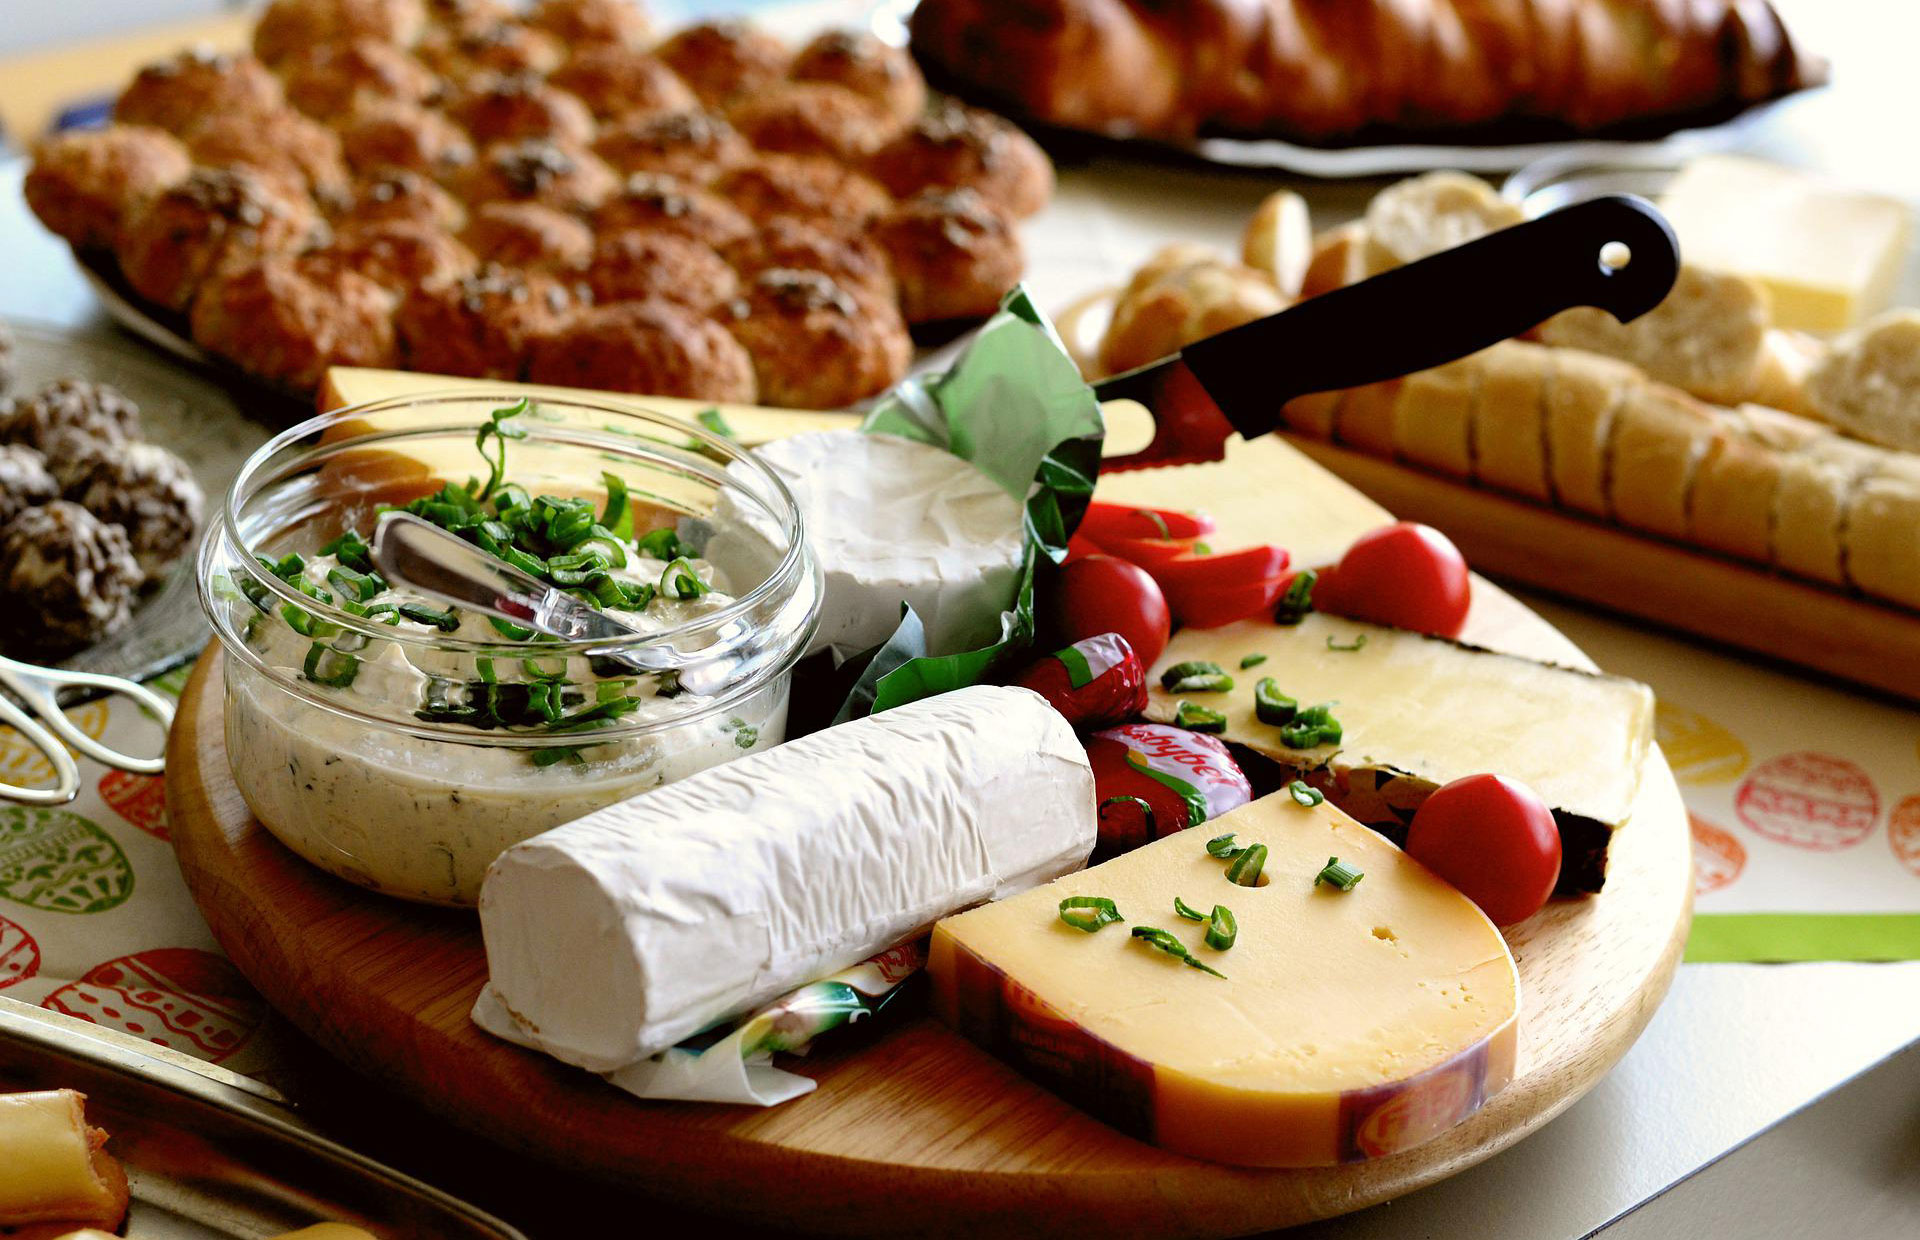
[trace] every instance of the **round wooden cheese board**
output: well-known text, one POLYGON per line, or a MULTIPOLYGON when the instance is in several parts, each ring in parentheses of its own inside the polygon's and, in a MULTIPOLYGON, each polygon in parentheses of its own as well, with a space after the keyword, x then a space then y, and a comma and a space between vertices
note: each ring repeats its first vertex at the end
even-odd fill
MULTIPOLYGON (((922 1014, 888 1014, 872 1032, 828 1044, 787 1066, 818 1080, 816 1092, 772 1110, 637 1101, 586 1073, 484 1035, 467 1016, 486 969, 474 916, 400 903, 335 880, 296 858, 251 817, 229 773, 223 722, 223 657, 215 650, 203 658, 181 698, 166 784, 172 833, 187 882, 221 945, 274 1006, 350 1066, 458 1124, 544 1162, 685 1207, 770 1224, 868 1234, 898 1233, 909 1210, 914 1233, 1057 1236, 1070 1227, 1110 1236, 1238 1235, 1338 1215, 1401 1195, 1478 1163, 1537 1129, 1589 1090, 1637 1038, 1668 988, 1691 920, 1691 853, 1686 814, 1664 758, 1651 754, 1632 821, 1616 838, 1606 890, 1596 898, 1558 902, 1507 933, 1524 986, 1517 1077, 1469 1121, 1418 1149, 1374 1161, 1310 1170, 1254 1170, 1190 1161, 1134 1141, 1086 1116, 922 1014)), ((1469 639, 1562 662, 1586 662, 1557 632, 1495 588, 1480 583, 1469 639)))

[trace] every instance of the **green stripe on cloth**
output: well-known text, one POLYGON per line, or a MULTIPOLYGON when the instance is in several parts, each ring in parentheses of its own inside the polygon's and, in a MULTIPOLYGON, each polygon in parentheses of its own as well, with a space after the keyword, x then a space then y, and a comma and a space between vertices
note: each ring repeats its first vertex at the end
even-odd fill
POLYGON ((1920 914, 1695 914, 1683 959, 1689 963, 1728 962, 1880 961, 1920 959, 1920 914))

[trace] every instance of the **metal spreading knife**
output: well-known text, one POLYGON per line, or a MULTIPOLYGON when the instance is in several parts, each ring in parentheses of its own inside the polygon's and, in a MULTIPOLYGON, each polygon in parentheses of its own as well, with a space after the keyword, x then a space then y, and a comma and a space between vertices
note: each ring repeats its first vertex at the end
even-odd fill
POLYGON ((1226 439, 1234 432, 1250 438, 1278 429, 1283 405, 1299 396, 1377 382, 1445 364, 1528 330, 1559 312, 1577 306, 1597 306, 1624 324, 1659 305, 1676 280, 1680 261, 1675 233, 1655 207, 1636 196, 1607 196, 1573 205, 1295 305, 1286 310, 1202 340, 1167 358, 1099 382, 1093 390, 1102 401, 1130 399, 1143 405, 1155 418, 1155 438, 1140 452, 1102 462, 1105 470, 1223 459, 1226 439))

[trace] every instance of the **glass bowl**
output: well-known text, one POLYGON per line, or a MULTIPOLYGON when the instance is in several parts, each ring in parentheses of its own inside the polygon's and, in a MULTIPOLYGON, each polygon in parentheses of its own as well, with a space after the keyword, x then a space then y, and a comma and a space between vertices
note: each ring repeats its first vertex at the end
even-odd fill
POLYGON ((280 433, 246 462, 200 552, 200 599, 227 654, 225 716, 229 760, 239 788, 259 822, 301 856, 339 877, 403 899, 471 906, 490 862, 511 844, 651 788, 783 740, 792 669, 817 627, 822 584, 793 498, 779 479, 736 445, 670 416, 574 400, 540 399, 514 420, 526 437, 489 441, 488 456, 505 447, 505 480, 538 495, 606 505, 610 475, 624 481, 635 515, 634 536, 669 528, 716 591, 683 604, 665 593, 645 610, 650 631, 612 642, 520 637, 471 611, 426 624, 322 590, 299 590, 323 548, 349 529, 370 536, 378 512, 490 474, 475 438, 492 411, 517 403, 519 396, 461 393, 381 401, 328 413, 280 433), (309 567, 286 572, 290 552, 309 567))

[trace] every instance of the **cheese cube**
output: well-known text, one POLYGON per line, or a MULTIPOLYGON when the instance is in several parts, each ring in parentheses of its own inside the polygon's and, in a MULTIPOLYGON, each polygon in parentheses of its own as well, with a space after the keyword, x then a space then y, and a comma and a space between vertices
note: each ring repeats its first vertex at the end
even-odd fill
POLYGON ((1661 197, 1661 207, 1678 234, 1682 252, 1691 265, 1751 275, 1770 290, 1776 326, 1823 332, 1843 331, 1889 304, 1906 258, 1913 223, 1907 205, 1896 199, 1835 186, 1800 171, 1753 159, 1722 155, 1699 158, 1685 168, 1661 197))
POLYGON ((99 1149, 106 1136, 86 1124, 83 1095, 71 1090, 0 1094, 0 1228, 46 1221, 116 1228, 127 1208, 128 1192, 125 1176, 118 1163, 99 1149))
POLYGON ((1382 838, 1327 804, 1304 808, 1283 792, 1041 888, 946 919, 935 928, 929 963, 938 1014, 959 1031, 1104 1120, 1145 1141, 1193 1157, 1249 1166, 1318 1166, 1384 1156, 1419 1145, 1468 1117, 1510 1081, 1514 1069, 1519 995, 1516 967, 1500 934, 1473 903, 1382 838), (1262 886, 1238 887, 1205 848, 1207 837, 1224 832, 1269 849, 1262 886), (1088 933, 1062 923, 1057 909, 1068 896, 1107 896, 1126 920, 1088 933), (1204 912, 1223 904, 1237 920, 1236 940, 1225 952, 1206 946, 1201 926, 1175 915, 1175 897, 1204 912), (1129 934, 1132 927, 1165 928, 1222 978, 1192 968, 1129 934), (1330 855, 1364 873, 1350 891, 1313 884, 1330 855))

